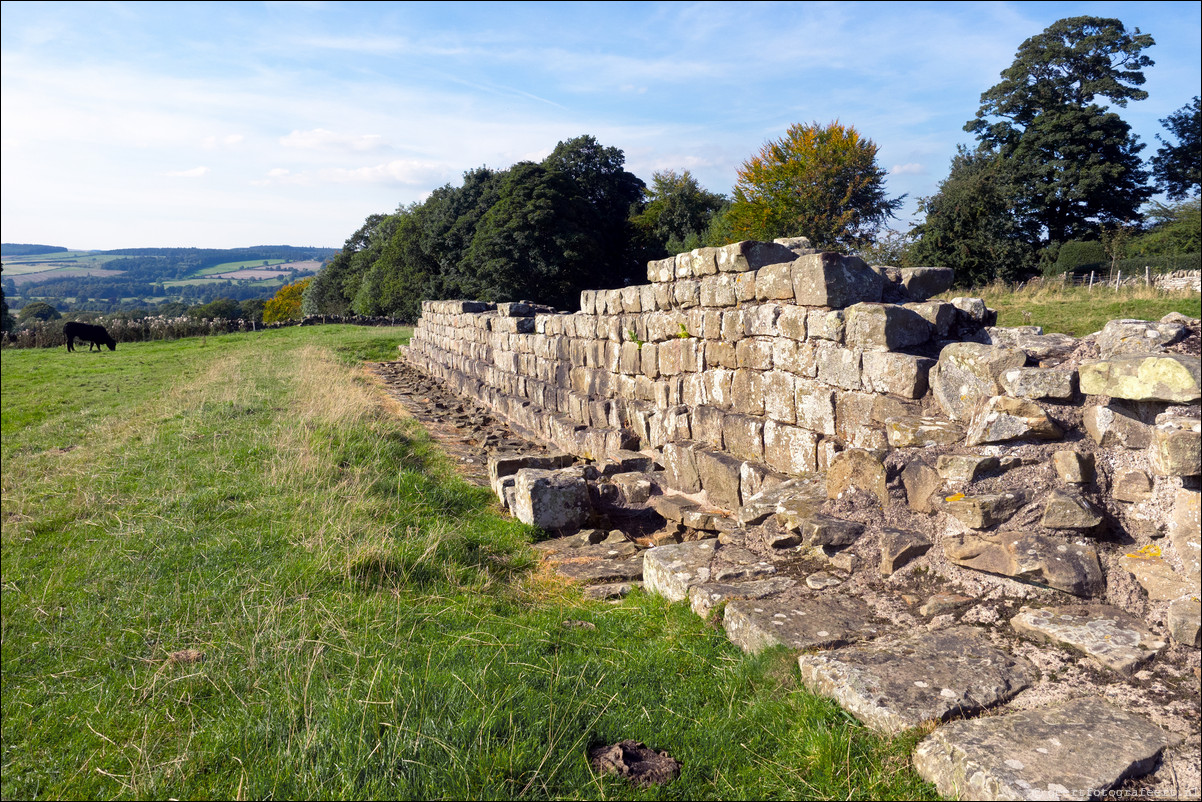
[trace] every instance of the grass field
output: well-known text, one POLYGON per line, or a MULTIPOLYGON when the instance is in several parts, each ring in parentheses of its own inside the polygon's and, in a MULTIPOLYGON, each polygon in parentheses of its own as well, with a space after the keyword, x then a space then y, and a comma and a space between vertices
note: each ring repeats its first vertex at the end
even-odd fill
POLYGON ((14 257, 5 257, 3 261, 3 270, 6 277, 10 277, 43 272, 64 268, 103 268, 106 263, 122 257, 118 256, 69 251, 46 254, 14 257))
POLYGON ((396 414, 360 364, 390 357, 407 330, 325 326, 132 345, 99 354, 34 349, 2 352, 2 718, 0 794, 4 798, 207 798, 673 799, 930 798, 907 758, 917 733, 887 742, 868 732, 835 706, 798 689, 796 663, 782 650, 748 658, 684 606, 637 594, 619 604, 589 601, 538 569, 526 545, 535 532, 497 513, 487 492, 460 481, 415 423, 396 414), (683 761, 682 777, 667 786, 643 790, 592 774, 584 754, 589 744, 638 739, 683 761))
POLYGON ((199 270, 191 274, 195 277, 198 277, 239 270, 246 268, 269 266, 282 264, 287 260, 281 259, 269 259, 267 260, 250 260, 229 262, 199 270))
POLYGON ((1099 286, 1091 290, 1086 287, 1064 287, 1056 283, 1028 285, 1014 292, 1002 283, 968 291, 954 291, 944 296, 967 295, 983 298, 988 306, 999 311, 998 326, 1040 325, 1047 332, 1060 332, 1080 337, 1100 330, 1108 320, 1123 318, 1156 320, 1173 311, 1196 318, 1201 315, 1199 293, 1185 291, 1167 292, 1145 287, 1127 287, 1117 290, 1099 286))

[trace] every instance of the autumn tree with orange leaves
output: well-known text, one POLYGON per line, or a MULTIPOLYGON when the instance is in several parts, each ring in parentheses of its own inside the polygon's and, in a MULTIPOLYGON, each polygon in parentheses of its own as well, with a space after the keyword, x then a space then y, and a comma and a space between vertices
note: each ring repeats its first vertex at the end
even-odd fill
POLYGON ((853 128, 835 121, 830 124, 794 124, 782 139, 765 144, 758 155, 741 165, 727 219, 736 238, 768 241, 780 237, 806 236, 815 247, 850 252, 869 244, 884 223, 902 203, 905 196, 888 200, 884 185, 886 172, 876 164, 877 146, 872 140, 864 138, 853 128))

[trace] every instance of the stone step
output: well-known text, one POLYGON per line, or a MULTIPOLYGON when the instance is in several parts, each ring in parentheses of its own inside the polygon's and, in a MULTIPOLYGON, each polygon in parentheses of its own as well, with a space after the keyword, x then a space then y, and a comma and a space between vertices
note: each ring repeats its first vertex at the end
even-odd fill
POLYGON ((858 599, 838 596, 812 598, 731 601, 725 608, 724 625, 728 638, 746 652, 755 653, 774 646, 782 645, 792 649, 828 649, 884 634, 885 625, 877 621, 866 603, 858 599))

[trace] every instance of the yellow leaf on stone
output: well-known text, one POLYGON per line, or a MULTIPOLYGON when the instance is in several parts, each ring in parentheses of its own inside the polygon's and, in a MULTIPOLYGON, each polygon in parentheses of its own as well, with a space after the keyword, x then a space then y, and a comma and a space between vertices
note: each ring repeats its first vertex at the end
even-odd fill
POLYGON ((952 502, 962 500, 966 496, 962 493, 957 493, 952 495, 945 498, 946 502, 952 502))

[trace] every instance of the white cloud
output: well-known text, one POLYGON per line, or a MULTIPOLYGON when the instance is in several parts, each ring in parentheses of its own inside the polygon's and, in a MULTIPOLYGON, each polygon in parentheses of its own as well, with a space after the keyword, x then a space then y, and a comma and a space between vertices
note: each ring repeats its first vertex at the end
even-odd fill
POLYGON ((197 166, 197 167, 185 170, 177 171, 170 171, 164 174, 169 177, 184 178, 198 178, 203 176, 211 171, 207 166, 197 166))
POLYGON ((214 149, 222 147, 231 147, 244 141, 245 137, 240 134, 230 134, 222 137, 212 136, 205 137, 202 141, 202 146, 206 149, 214 149))
POLYGON ((379 148, 384 144, 381 136, 374 134, 359 135, 340 133, 321 128, 304 131, 295 130, 280 139, 280 144, 286 147, 302 149, 340 148, 358 151, 366 151, 379 148))
POLYGON ((432 162, 412 160, 395 160, 376 165, 350 169, 338 168, 323 170, 321 176, 326 180, 338 183, 398 183, 412 185, 427 185, 444 177, 447 172, 445 166, 432 162))
POLYGON ((918 175, 925 174, 926 170, 925 166, 919 163, 907 163, 905 164, 895 165, 889 169, 889 175, 918 175))

